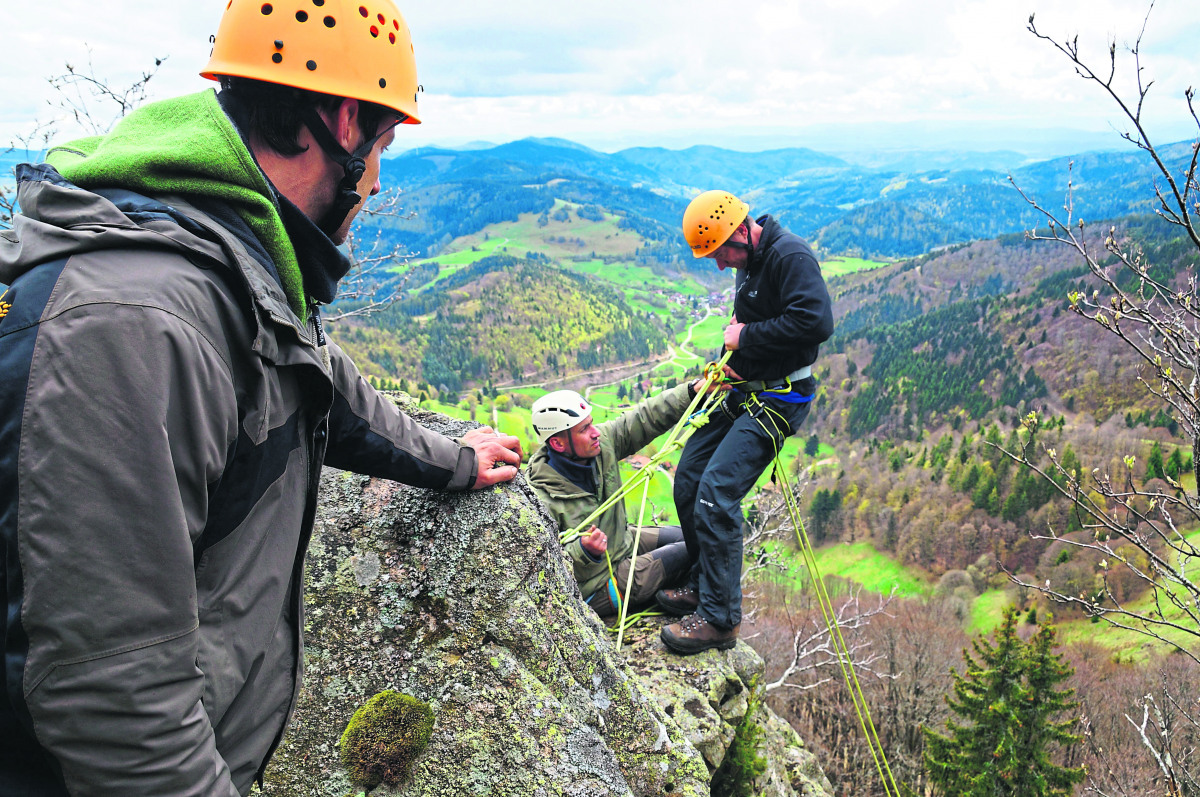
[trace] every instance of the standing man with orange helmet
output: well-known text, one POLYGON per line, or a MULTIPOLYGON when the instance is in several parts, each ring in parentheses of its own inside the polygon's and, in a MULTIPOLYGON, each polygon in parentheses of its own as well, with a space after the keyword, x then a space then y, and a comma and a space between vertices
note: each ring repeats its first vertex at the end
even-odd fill
POLYGON ((0 795, 246 795, 284 733, 300 685, 303 569, 323 463, 438 490, 466 490, 512 479, 521 455, 516 439, 477 429, 458 442, 420 427, 368 385, 345 354, 323 334, 319 307, 332 301, 349 264, 338 248, 365 199, 379 190, 380 157, 402 123, 417 123, 415 61, 407 27, 390 0, 310 0, 290 6, 229 0, 204 76, 221 80, 222 89, 145 106, 121 121, 110 134, 52 149, 47 164, 18 166, 20 208, 11 231, 0 234, 0 282, 9 286, 0 303, 0 586, 5 692, 0 698, 0 795))
POLYGON ((687 586, 657 593, 659 606, 683 618, 662 628, 663 644, 677 653, 690 654, 710 649, 729 649, 736 644, 741 618, 742 500, 782 446, 785 438, 795 433, 807 415, 816 387, 811 372, 819 347, 833 332, 832 306, 817 260, 806 241, 782 228, 770 214, 754 219, 747 204, 727 191, 708 191, 697 196, 684 212, 683 231, 695 257, 714 258, 720 270, 737 270, 733 317, 724 331, 724 348, 733 352, 725 369, 733 387, 720 406, 688 440, 675 474, 674 499, 693 568, 687 586))

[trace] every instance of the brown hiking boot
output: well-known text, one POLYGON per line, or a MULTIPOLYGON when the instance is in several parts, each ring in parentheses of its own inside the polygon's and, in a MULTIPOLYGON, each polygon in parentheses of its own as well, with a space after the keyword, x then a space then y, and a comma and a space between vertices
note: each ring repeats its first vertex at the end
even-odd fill
POLYGON ((689 655, 712 649, 726 650, 734 647, 737 641, 740 624, 729 631, 720 630, 698 614, 692 614, 674 623, 663 626, 661 632, 661 638, 665 646, 673 652, 682 655, 689 655))
POLYGON ((699 598, 697 589, 683 587, 685 588, 659 590, 655 596, 658 606, 668 613, 678 616, 684 616, 695 613, 699 603, 699 598))

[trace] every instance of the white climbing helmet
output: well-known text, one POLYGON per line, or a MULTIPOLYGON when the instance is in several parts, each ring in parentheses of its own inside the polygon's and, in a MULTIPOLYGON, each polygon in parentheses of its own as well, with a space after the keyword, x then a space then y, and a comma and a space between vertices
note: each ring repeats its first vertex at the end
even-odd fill
POLYGON ((573 428, 591 414, 591 408, 581 395, 572 390, 560 390, 546 394, 535 401, 532 407, 532 422, 539 441, 543 443, 554 434, 573 428))

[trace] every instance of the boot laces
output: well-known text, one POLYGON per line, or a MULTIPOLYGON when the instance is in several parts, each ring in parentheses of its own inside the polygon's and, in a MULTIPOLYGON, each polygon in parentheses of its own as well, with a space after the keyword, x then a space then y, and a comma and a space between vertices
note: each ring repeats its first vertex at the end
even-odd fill
POLYGON ((693 614, 681 621, 681 630, 689 631, 701 628, 707 623, 706 619, 697 614, 693 614))

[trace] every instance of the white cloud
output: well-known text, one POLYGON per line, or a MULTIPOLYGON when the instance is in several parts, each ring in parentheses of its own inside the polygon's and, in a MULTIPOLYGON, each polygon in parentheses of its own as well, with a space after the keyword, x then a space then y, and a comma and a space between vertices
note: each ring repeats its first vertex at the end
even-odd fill
MULTIPOLYGON (((1039 28, 1060 38, 1078 34, 1083 53, 1104 63, 1109 37, 1130 45, 1141 30, 1146 6, 1129 0, 1029 0, 1026 8, 995 0, 825 0, 730 3, 711 0, 578 4, 533 0, 500 3, 462 0, 446 3, 400 4, 413 32, 421 81, 427 90, 420 101, 425 125, 404 131, 413 144, 513 139, 529 135, 568 137, 602 148, 644 144, 724 143, 749 148, 765 136, 829 143, 829 126, 924 123, 925 144, 937 145, 939 125, 970 121, 993 130, 1053 127, 1106 130, 1117 120, 1116 109, 1101 90, 1078 79, 1063 56, 1024 29, 1030 11, 1036 11, 1039 28)), ((183 4, 130 0, 115 4, 52 0, 37 8, 31 3, 8 10, 0 42, 9 57, 0 69, 9 100, 0 116, 0 140, 26 128, 34 117, 44 118, 50 93, 44 78, 86 58, 85 42, 91 45, 96 70, 118 83, 130 81, 157 56, 170 56, 150 86, 157 97, 192 91, 208 84, 197 77, 224 3, 215 0, 183 4)), ((1144 65, 1157 80, 1147 115, 1168 140, 1190 134, 1181 91, 1198 80, 1195 44, 1200 38, 1200 3, 1160 0, 1151 15, 1142 46, 1144 65)))

